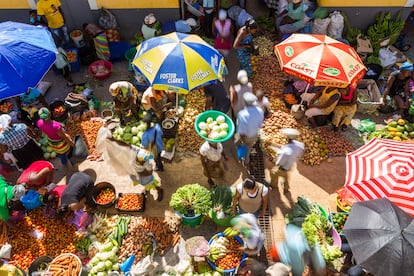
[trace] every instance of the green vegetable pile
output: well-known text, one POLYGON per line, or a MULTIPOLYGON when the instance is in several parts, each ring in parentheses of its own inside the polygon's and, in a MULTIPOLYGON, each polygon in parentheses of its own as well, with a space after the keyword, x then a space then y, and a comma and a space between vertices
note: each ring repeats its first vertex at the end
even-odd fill
POLYGON ((285 218, 287 224, 293 224, 299 227, 301 227, 304 221, 307 216, 313 213, 315 213, 319 215, 322 215, 318 205, 317 203, 309 199, 304 196, 298 196, 297 201, 293 206, 291 214, 287 214, 285 218))
POLYGON ((340 250, 337 245, 332 245, 332 240, 329 236, 329 232, 331 226, 327 218, 319 214, 315 213, 311 213, 311 214, 307 216, 302 224, 302 230, 308 242, 309 246, 313 248, 317 244, 319 244, 321 252, 327 264, 331 263, 342 256, 342 252, 340 250))
POLYGON ((211 192, 205 187, 198 184, 187 184, 175 190, 177 191, 171 195, 171 199, 169 205, 181 214, 185 216, 192 216, 202 214, 207 214, 212 206, 211 192))
POLYGON ((233 196, 233 194, 230 187, 226 186, 218 186, 214 188, 213 188, 211 192, 212 203, 214 211, 218 212, 222 212, 226 215, 231 214, 232 209, 231 211, 233 196))
POLYGON ((340 213, 333 213, 332 216, 332 220, 334 227, 338 232, 340 235, 342 231, 342 230, 349 215, 348 213, 342 213, 338 212, 340 213))

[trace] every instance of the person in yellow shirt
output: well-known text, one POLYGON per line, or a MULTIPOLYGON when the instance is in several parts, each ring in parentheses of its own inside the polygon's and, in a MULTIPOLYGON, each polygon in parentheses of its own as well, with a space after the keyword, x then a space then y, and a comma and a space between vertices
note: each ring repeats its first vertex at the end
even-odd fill
POLYGON ((70 39, 68 33, 67 26, 65 25, 65 21, 63 11, 61 7, 61 3, 60 0, 39 0, 36 5, 37 9, 37 14, 42 17, 42 18, 56 38, 60 40, 60 44, 64 48, 70 48, 70 39))

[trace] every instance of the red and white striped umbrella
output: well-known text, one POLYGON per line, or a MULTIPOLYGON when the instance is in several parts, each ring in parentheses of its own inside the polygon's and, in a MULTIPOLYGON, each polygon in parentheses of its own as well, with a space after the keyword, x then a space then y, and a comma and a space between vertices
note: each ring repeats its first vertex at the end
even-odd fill
POLYGON ((366 144, 358 149, 348 154, 346 158, 346 175, 345 188, 351 192, 358 200, 362 201, 376 199, 385 197, 412 216, 414 216, 414 143, 401 142, 387 139, 374 138, 366 144))
POLYGON ((274 51, 282 69, 289 74, 300 78, 316 86, 330 86, 344 88, 348 86, 356 87, 358 81, 362 79, 367 70, 354 48, 346 44, 336 40, 326 35, 294 33, 285 40, 274 46, 274 51))

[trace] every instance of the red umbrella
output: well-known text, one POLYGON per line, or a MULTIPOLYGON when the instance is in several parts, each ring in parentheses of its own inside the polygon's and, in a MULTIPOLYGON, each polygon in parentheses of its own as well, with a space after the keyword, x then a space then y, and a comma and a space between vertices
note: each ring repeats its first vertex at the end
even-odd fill
POLYGON ((345 188, 351 192, 358 200, 362 201, 376 199, 385 197, 412 216, 414 216, 414 143, 401 142, 387 139, 374 138, 366 144, 358 149, 348 154, 346 158, 346 175, 345 188))
POLYGON ((363 78, 366 68, 355 50, 350 46, 325 35, 307 34, 299 34, 294 33, 285 40, 274 46, 274 51, 279 61, 281 68, 287 73, 302 79, 316 86, 330 86, 344 88, 349 85, 356 87, 357 82, 363 78))

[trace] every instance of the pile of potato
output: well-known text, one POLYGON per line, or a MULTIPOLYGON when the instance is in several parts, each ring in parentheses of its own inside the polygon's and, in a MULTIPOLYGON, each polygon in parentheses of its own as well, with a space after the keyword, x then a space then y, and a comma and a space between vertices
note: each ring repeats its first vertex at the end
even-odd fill
POLYGON ((204 92, 202 89, 197 89, 190 92, 186 95, 185 102, 185 107, 183 115, 179 122, 177 136, 177 143, 176 150, 179 152, 191 152, 198 153, 199 149, 204 141, 196 132, 194 127, 194 123, 197 116, 205 110, 205 101, 206 103, 204 92))

